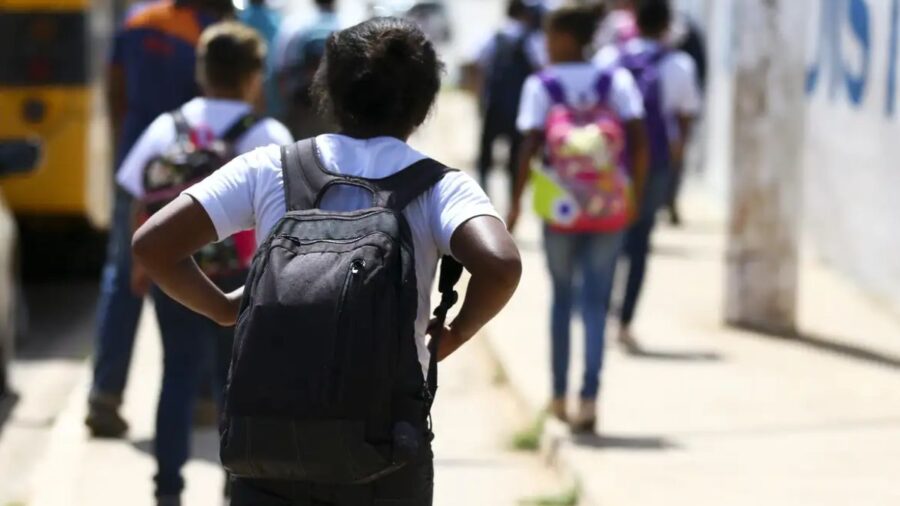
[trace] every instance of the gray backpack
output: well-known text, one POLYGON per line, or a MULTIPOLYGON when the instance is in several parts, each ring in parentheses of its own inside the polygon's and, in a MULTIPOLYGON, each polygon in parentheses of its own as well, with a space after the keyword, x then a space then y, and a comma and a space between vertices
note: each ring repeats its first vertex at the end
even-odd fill
MULTIPOLYGON (((436 390, 437 365, 434 339, 427 380, 423 376, 414 339, 418 300, 414 252, 410 229, 401 211, 443 178, 449 169, 428 158, 384 179, 370 180, 330 173, 321 165, 313 138, 281 149, 287 212, 258 251, 251 266, 237 327, 221 433, 221 459, 227 470, 237 477, 299 481, 328 484, 356 484, 369 482, 394 471, 417 458, 431 437, 429 413, 436 390), (349 185, 369 190, 374 200, 371 208, 350 212, 332 212, 318 209, 323 195, 335 185, 349 185)), ((462 266, 447 257, 442 262, 439 287, 443 296, 435 315, 442 324, 458 296, 453 288, 462 273, 462 266)))

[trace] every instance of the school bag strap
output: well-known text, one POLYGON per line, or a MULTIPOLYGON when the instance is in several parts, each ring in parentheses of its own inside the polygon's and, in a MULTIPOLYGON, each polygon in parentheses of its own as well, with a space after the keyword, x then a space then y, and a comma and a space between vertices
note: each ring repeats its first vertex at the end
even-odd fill
MULTIPOLYGON (((553 105, 566 105, 567 102, 564 89, 560 80, 549 71, 545 71, 538 74, 538 77, 544 88, 550 98, 553 105)), ((609 99, 612 86, 613 70, 604 70, 599 73, 594 87, 598 97, 598 103, 603 104, 607 103, 609 99)))
POLYGON ((566 105, 566 100, 565 93, 562 84, 558 78, 548 71, 543 71, 538 74, 538 78, 554 105, 566 105))
POLYGON ((595 87, 598 98, 600 104, 607 104, 610 99, 613 80, 614 70, 604 70, 599 74, 595 87))
POLYGON ((438 286, 441 299, 433 314, 434 318, 433 327, 437 330, 429 343, 429 350, 430 354, 426 385, 428 389, 428 407, 430 408, 435 398, 438 386, 438 355, 441 333, 446 324, 448 312, 459 301, 459 296, 455 288, 463 273, 463 265, 451 256, 444 256, 441 261, 438 286))
POLYGON ((388 177, 380 179, 369 179, 338 174, 329 171, 323 166, 315 138, 311 138, 282 147, 282 168, 287 211, 300 211, 318 208, 326 192, 334 185, 356 186, 367 190, 373 195, 373 207, 388 208, 398 212, 403 210, 414 200, 439 182, 447 173, 456 171, 430 158, 423 159, 388 177))
MULTIPOLYGON (((237 141, 261 120, 256 114, 250 112, 239 117, 225 132, 221 137, 222 141, 229 145, 233 144, 237 141)), ((177 140, 181 141, 190 139, 191 132, 191 128, 182 110, 179 108, 169 113, 174 122, 177 140)))
POLYGON ((259 122, 261 118, 253 112, 248 112, 237 119, 225 132, 221 137, 221 140, 230 145, 235 143, 259 122))
POLYGON ((181 141, 190 140, 191 128, 182 110, 179 108, 169 113, 174 123, 177 141, 181 141))

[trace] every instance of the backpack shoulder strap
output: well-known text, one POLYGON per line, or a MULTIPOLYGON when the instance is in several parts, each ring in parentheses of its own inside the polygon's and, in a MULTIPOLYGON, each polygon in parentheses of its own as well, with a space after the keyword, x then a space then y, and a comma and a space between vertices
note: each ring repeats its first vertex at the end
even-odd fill
POLYGON ((179 108, 169 113, 174 122, 177 140, 185 140, 190 138, 191 128, 181 109, 179 108))
POLYGON ((554 105, 566 105, 565 93, 562 84, 559 79, 548 71, 538 73, 538 77, 550 97, 554 105))
POLYGON ((249 112, 238 118, 225 132, 221 137, 221 140, 228 144, 234 144, 261 120, 256 114, 249 112))
POLYGON ((288 211, 295 211, 312 209, 317 206, 319 196, 323 189, 333 182, 344 178, 328 173, 321 164, 314 138, 310 138, 282 147, 282 172, 286 207, 288 211))
POLYGON ((602 104, 608 104, 611 96, 611 91, 615 72, 615 68, 612 68, 601 71, 597 79, 595 86, 595 90, 597 94, 599 103, 602 104))
POLYGON ((374 188, 375 199, 374 206, 389 208, 397 211, 402 211, 414 200, 437 184, 448 172, 454 171, 441 163, 430 158, 425 158, 386 178, 368 181, 374 188))

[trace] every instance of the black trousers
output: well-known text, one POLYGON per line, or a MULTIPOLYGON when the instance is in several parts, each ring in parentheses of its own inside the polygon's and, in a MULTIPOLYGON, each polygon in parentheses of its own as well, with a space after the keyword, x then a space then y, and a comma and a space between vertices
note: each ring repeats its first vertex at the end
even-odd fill
POLYGON ((505 164, 509 177, 509 194, 512 195, 518 175, 518 166, 519 152, 522 140, 522 136, 515 127, 493 118, 491 114, 486 114, 484 121, 480 144, 480 152, 478 162, 479 177, 482 188, 487 189, 487 177, 493 165, 493 150, 495 142, 503 137, 509 145, 509 154, 505 164))
POLYGON ((434 468, 431 447, 424 450, 419 461, 408 465, 393 473, 370 484, 354 486, 323 485, 299 482, 252 480, 236 478, 232 481, 231 506, 431 506, 433 497, 434 468))

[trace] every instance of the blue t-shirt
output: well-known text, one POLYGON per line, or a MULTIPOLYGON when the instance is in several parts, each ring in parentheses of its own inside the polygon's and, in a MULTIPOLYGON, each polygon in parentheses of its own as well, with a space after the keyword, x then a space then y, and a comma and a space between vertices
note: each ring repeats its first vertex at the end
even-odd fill
POLYGON ((256 30, 264 39, 270 48, 275 39, 281 20, 280 14, 276 11, 264 5, 248 5, 245 9, 239 12, 238 19, 243 23, 256 30))
POLYGON ((170 0, 148 4, 132 11, 115 37, 111 64, 121 69, 125 76, 126 98, 126 113, 116 153, 116 167, 150 123, 161 114, 175 109, 200 94, 195 79, 195 47, 203 30, 214 21, 213 17, 200 12, 193 8, 181 6, 170 0))
POLYGON ((280 28, 275 41, 270 47, 267 68, 267 88, 266 95, 269 114, 275 117, 283 117, 286 109, 285 97, 281 96, 283 90, 289 90, 293 88, 291 81, 292 71, 302 66, 303 48, 310 40, 320 38, 340 29, 339 19, 334 12, 326 11, 320 11, 312 23, 304 22, 296 16, 288 17, 280 28))

